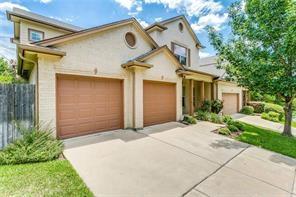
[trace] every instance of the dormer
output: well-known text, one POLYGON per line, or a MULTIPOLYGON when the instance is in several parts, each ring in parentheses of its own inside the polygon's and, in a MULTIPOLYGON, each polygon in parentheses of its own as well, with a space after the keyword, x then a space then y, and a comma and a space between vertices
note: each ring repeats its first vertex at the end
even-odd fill
POLYGON ((181 64, 187 67, 197 66, 200 58, 199 55, 199 49, 203 47, 191 27, 186 17, 182 15, 152 24, 145 29, 147 33, 149 33, 152 38, 161 46, 166 44, 175 55, 181 64))
POLYGON ((14 7, 13 11, 7 11, 7 19, 14 23, 14 36, 11 40, 15 43, 20 43, 25 44, 34 42, 58 36, 76 32, 83 29, 82 28, 71 25, 51 18, 42 16, 37 14, 20 9, 14 7))

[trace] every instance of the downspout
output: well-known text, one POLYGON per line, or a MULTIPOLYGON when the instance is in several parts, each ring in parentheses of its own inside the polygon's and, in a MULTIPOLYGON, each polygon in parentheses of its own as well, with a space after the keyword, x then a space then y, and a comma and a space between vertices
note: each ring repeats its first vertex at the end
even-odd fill
POLYGON ((38 63, 32 60, 26 58, 20 53, 19 52, 19 57, 24 61, 22 62, 26 61, 31 63, 35 66, 34 67, 36 66, 36 78, 35 95, 35 101, 36 105, 35 110, 35 125, 38 125, 39 123, 39 112, 38 114, 39 110, 39 72, 38 63))

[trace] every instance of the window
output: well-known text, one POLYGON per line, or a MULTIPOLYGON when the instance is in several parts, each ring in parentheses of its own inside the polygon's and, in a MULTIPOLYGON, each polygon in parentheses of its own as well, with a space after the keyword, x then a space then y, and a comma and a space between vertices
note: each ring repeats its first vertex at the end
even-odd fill
POLYGON ((27 30, 29 31, 29 41, 33 41, 34 42, 39 41, 44 39, 44 32, 42 32, 37 30, 31 29, 27 30))
POLYGON ((183 32, 183 24, 180 22, 178 25, 180 32, 183 32))
POLYGON ((187 48, 174 43, 172 43, 172 50, 174 54, 177 58, 181 64, 186 66, 186 65, 190 66, 189 65, 188 59, 190 54, 189 53, 189 49, 187 49, 187 48))
POLYGON ((129 32, 125 34, 125 40, 128 46, 132 48, 134 48, 136 45, 136 38, 134 34, 130 32, 129 32))

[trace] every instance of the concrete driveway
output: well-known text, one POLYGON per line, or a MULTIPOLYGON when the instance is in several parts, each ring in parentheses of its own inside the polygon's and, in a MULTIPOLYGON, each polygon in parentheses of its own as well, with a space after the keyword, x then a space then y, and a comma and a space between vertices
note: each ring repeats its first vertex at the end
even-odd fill
POLYGON ((283 196, 290 197, 296 194, 296 187, 294 187, 296 167, 296 160, 268 151, 250 146, 210 132, 220 126, 206 122, 199 122, 196 126, 187 126, 177 123, 170 123, 149 127, 140 132, 135 132, 127 130, 123 130, 73 139, 66 141, 65 157, 69 160, 82 178, 96 196, 129 196, 133 197, 144 196, 159 196, 163 197, 186 196, 190 197, 205 196, 260 196, 276 197, 283 196))

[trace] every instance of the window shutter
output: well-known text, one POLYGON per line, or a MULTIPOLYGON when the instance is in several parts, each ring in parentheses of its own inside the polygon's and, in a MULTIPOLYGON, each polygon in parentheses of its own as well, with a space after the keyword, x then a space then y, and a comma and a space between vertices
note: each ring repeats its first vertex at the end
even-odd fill
POLYGON ((191 56, 190 49, 188 49, 188 67, 192 66, 191 65, 191 56))

